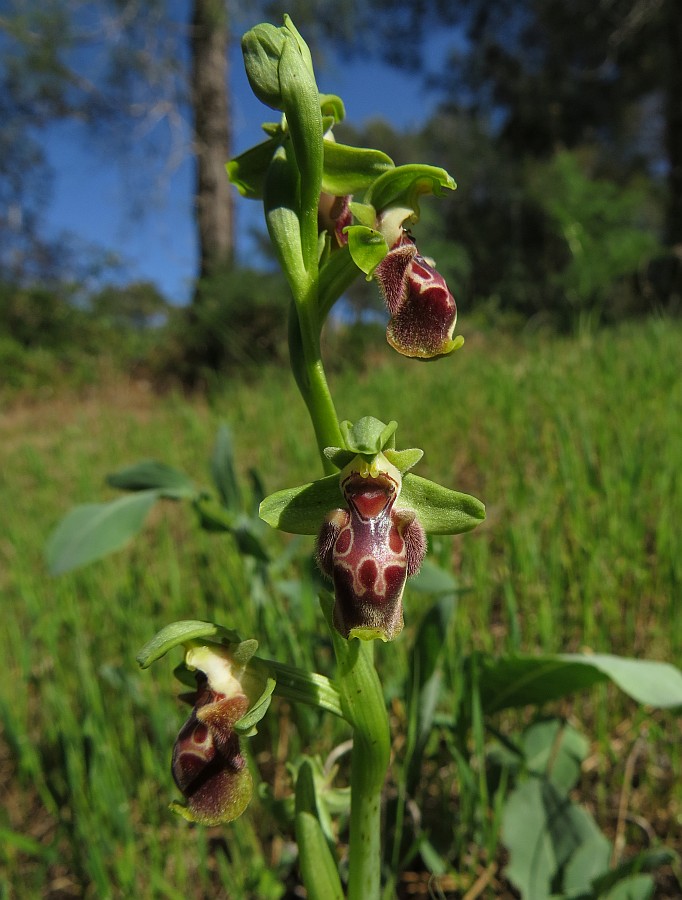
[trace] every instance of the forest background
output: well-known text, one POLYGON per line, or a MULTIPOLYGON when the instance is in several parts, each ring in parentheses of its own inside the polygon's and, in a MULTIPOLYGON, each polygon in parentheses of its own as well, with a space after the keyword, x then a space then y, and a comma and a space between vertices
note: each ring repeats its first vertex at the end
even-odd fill
MULTIPOLYGON (((247 10, 213 0, 136 2, 39 3, 9 2, 0 16, 0 364, 6 374, 2 389, 50 384, 63 375, 89 381, 103 358, 163 380, 205 385, 217 373, 281 358, 282 349, 270 338, 284 315, 283 293, 253 215, 234 216, 234 196, 224 176, 224 160, 258 138, 234 121, 231 85, 244 80, 229 67, 240 32, 258 19, 282 15, 274 3, 247 10), (81 232, 57 233, 50 212, 55 195, 61 198, 49 141, 63 142, 66 133, 73 146, 120 167, 118 192, 94 184, 81 232), (185 236, 184 245, 169 237, 169 251, 141 279, 128 276, 124 251, 87 240, 98 229, 87 222, 124 217, 127 241, 143 258, 152 209, 185 236), (179 256, 196 262, 195 277, 166 296, 164 276, 179 256), (169 187, 181 171, 187 194, 182 218, 169 187)), ((382 3, 304 4, 290 10, 307 29, 318 52, 317 69, 334 68, 344 76, 362 66, 364 89, 349 81, 363 108, 375 90, 375 116, 353 126, 353 96, 347 97, 351 119, 338 138, 383 149, 399 163, 423 157, 454 172, 460 187, 447 202, 429 207, 422 230, 431 235, 428 253, 436 259, 472 324, 569 331, 680 308, 682 224, 682 78, 676 63, 682 51, 682 15, 673 0, 584 4, 567 12, 559 2, 382 3), (419 128, 399 132, 383 114, 403 104, 422 123, 419 128)), ((375 321, 382 316, 375 290, 360 290, 349 296, 338 325, 375 321)), ((351 346, 360 339, 351 327, 351 346)))

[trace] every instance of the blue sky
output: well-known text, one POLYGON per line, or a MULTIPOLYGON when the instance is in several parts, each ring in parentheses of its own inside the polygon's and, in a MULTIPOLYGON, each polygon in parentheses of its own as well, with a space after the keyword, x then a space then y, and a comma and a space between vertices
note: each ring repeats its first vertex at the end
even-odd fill
MULTIPOLYGON (((173 303, 186 303, 191 295, 191 282, 196 272, 196 242, 191 208, 193 171, 188 159, 171 173, 165 190, 150 191, 143 211, 132 214, 129 199, 130 183, 120 165, 106 155, 102 147, 92 145, 77 126, 64 124, 52 128, 47 135, 47 154, 54 171, 53 193, 46 220, 48 229, 54 233, 66 231, 85 241, 115 252, 124 262, 120 281, 152 280, 173 303)), ((348 122, 359 125, 371 118, 382 117, 399 129, 416 128, 430 116, 436 102, 433 94, 423 92, 419 78, 372 61, 355 60, 348 66, 332 58, 327 69, 317 73, 320 91, 340 94, 345 103, 348 122)), ((235 155, 262 139, 261 122, 273 119, 273 114, 252 95, 244 73, 240 52, 236 47, 231 63, 234 145, 235 155)), ((260 218, 257 203, 236 199, 238 257, 243 260, 250 250, 248 231, 260 218)))

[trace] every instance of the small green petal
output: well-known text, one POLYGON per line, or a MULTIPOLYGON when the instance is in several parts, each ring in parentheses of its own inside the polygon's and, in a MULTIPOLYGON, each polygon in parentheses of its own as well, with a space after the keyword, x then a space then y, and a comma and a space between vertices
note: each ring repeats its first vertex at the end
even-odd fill
POLYGON ((403 475, 411 468, 419 462, 424 455, 422 450, 417 448, 407 449, 400 451, 388 448, 383 451, 385 456, 391 464, 395 466, 403 475))
POLYGON ((376 223, 377 217, 377 213, 374 207, 370 204, 362 203, 355 201, 351 201, 349 205, 351 212, 358 223, 372 229, 376 223))
POLYGON ((388 245, 379 231, 364 225, 351 225, 344 230, 348 237, 348 248, 353 260, 360 270, 369 276, 385 257, 389 250, 388 245))

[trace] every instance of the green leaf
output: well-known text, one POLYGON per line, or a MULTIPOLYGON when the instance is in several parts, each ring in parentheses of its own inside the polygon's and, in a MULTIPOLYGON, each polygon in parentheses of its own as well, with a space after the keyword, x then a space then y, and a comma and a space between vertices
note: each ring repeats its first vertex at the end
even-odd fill
POLYGON ((593 883, 595 893, 599 898, 612 895, 608 892, 620 882, 645 872, 652 872, 663 866, 679 861, 679 855, 667 848, 659 848, 643 851, 625 860, 614 868, 601 874, 593 883))
POLYGON ((163 494, 157 490, 144 490, 106 503, 80 505, 72 509, 58 525, 48 540, 46 548, 46 559, 49 571, 55 576, 90 563, 122 548, 140 531, 147 515, 154 504, 163 494))
POLYGON ((485 519, 485 506, 477 499, 469 495, 455 491, 408 472, 404 477, 398 504, 414 510, 417 514, 420 522, 426 532, 441 534, 456 534, 472 530, 485 519))
POLYGON ((588 754, 589 744, 586 738, 575 729, 559 719, 554 718, 532 723, 523 733, 522 746, 527 771, 533 774, 543 776, 552 783, 559 793, 566 795, 577 782, 581 771, 581 764, 588 754))
POLYGON ((408 793, 412 793, 420 777, 424 750, 432 729, 434 717, 442 686, 442 662, 445 650, 445 637, 455 606, 453 594, 444 597, 430 608, 422 620, 413 646, 408 671, 412 674, 408 684, 408 702, 409 720, 408 743, 406 757, 408 793))
POLYGON ((413 209, 418 218, 419 212, 418 197, 425 194, 443 195, 444 189, 453 190, 457 187, 453 178, 442 168, 418 164, 411 164, 396 167, 380 176, 372 185, 365 195, 364 202, 373 206, 379 213, 390 206, 402 206, 413 209))
POLYGON ((234 466, 234 456, 230 429, 226 424, 222 424, 218 430, 211 460, 211 468, 212 476, 220 498, 225 507, 234 512, 240 512, 242 508, 242 499, 234 466))
POLYGON ((311 763, 307 760, 300 765, 296 786, 295 825, 297 842, 299 850, 299 862, 305 887, 311 900, 343 900, 344 896, 336 864, 319 819, 314 777, 311 763))
POLYGON ((142 669, 146 668, 176 647, 191 641, 212 637, 217 638, 218 642, 237 644, 241 643, 241 637, 235 632, 213 623, 197 620, 183 620, 167 625, 144 645, 135 658, 142 669))
POLYGON ((648 875, 635 875, 617 883, 615 886, 606 893, 600 895, 601 900, 649 900, 654 896, 655 884, 654 879, 648 875))
POLYGON ((195 498, 199 492, 190 479, 183 473, 163 463, 152 460, 145 460, 106 476, 107 484, 117 489, 132 491, 158 490, 164 498, 170 499, 195 498))
POLYGON ((610 842, 602 835, 600 840, 584 842, 575 852, 566 865, 563 883, 564 894, 569 898, 581 898, 594 896, 592 889, 593 882, 601 875, 608 870, 612 849, 610 842))
POLYGON ((340 489, 338 474, 333 474, 317 481, 297 487, 282 490, 268 496, 260 505, 260 517, 272 527, 291 533, 317 535, 328 513, 337 508, 345 508, 345 502, 340 489))
POLYGON ((323 163, 322 190, 335 196, 342 196, 356 194, 366 190, 382 174, 394 168, 394 164, 390 157, 377 150, 355 147, 339 143, 325 138, 323 145, 323 163))
POLYGON ((486 713, 490 714, 503 709, 545 703, 609 680, 638 702, 662 708, 682 707, 682 673, 670 664, 601 654, 589 655, 565 654, 550 656, 520 656, 482 659, 479 673, 482 704, 486 713))
POLYGON ((508 799, 503 813, 502 832, 503 840, 510 854, 510 861, 505 873, 526 900, 548 900, 552 895, 551 885, 561 869, 584 843, 610 850, 610 846, 591 816, 583 809, 574 805, 549 782, 541 778, 531 778, 515 789, 508 799))

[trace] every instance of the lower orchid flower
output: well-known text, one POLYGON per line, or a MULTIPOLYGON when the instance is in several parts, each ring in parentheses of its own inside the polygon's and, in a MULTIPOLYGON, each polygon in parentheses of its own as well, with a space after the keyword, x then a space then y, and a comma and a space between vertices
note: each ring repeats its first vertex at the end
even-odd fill
POLYGON ((242 738, 255 733, 255 725, 267 710, 275 683, 267 668, 260 660, 252 659, 257 647, 256 640, 241 641, 235 633, 207 623, 188 621, 168 626, 143 648, 138 659, 143 668, 179 644, 185 647, 184 663, 175 673, 183 680, 194 679, 197 689, 182 697, 193 704, 192 712, 180 731, 174 744, 171 768, 174 781, 184 796, 185 804, 173 802, 170 807, 187 820, 205 825, 215 825, 232 821, 243 813, 252 796, 252 780, 241 745, 242 738), (218 640, 207 640, 205 635, 216 635, 218 640))

